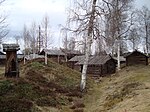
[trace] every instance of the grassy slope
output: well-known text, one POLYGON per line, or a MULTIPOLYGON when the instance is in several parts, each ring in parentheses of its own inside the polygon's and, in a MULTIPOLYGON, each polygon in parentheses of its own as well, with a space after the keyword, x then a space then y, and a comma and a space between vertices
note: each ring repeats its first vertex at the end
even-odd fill
POLYGON ((36 112, 41 110, 42 112, 46 111, 45 112, 49 111, 56 112, 60 111, 66 106, 70 105, 70 102, 75 99, 79 97, 82 97, 82 95, 79 91, 80 74, 79 73, 68 68, 57 64, 49 60, 47 66, 44 65, 44 60, 38 59, 40 60, 35 60, 24 65, 21 68, 20 78, 16 79, 8 79, 2 78, 2 74, 0 80, 0 112, 29 112, 34 111, 36 112))
POLYGON ((102 81, 94 85, 93 87, 86 96, 84 101, 86 106, 85 111, 86 112, 150 112, 150 70, 150 66, 138 66, 134 67, 127 67, 112 76, 107 78, 103 78, 102 81))
MULTIPOLYGON (((150 112, 150 66, 145 66, 129 67, 125 68, 112 76, 104 78, 98 83, 97 82, 92 84, 88 82, 89 85, 93 85, 93 87, 88 89, 88 93, 85 93, 84 97, 82 97, 83 94, 79 92, 80 73, 79 73, 68 68, 57 64, 49 60, 47 67, 44 65, 43 60, 37 60, 32 62, 30 62, 25 65, 21 66, 21 78, 17 79, 4 79, 0 74, 0 112, 32 112, 36 112, 40 111, 45 112, 51 111, 49 112, 83 112, 83 106, 84 108, 83 101, 85 105, 84 111, 87 112, 150 112), (76 109, 70 109, 70 107, 74 108, 76 109)), ((0 70, 0 72, 5 69, 0 70)))

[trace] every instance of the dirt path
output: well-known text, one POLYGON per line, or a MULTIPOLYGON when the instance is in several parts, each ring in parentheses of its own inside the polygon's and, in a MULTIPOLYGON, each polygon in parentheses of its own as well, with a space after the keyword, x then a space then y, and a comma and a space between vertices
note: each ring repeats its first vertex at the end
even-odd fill
POLYGON ((141 66, 143 67, 132 67, 126 68, 121 71, 113 76, 108 78, 103 78, 102 81, 96 84, 95 83, 93 87, 89 92, 87 96, 86 94, 84 101, 86 106, 84 110, 86 112, 150 112, 150 70, 149 72, 150 66, 144 67, 146 66, 141 66))

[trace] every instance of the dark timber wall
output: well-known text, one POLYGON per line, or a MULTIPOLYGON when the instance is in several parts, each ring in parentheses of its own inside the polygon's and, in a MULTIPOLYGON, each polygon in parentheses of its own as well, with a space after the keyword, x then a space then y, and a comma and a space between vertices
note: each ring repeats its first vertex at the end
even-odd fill
POLYGON ((87 74, 89 74, 93 76, 106 76, 112 74, 116 72, 116 64, 114 60, 112 59, 108 60, 105 64, 99 65, 88 65, 87 74))
POLYGON ((148 57, 142 53, 137 51, 134 51, 134 52, 127 56, 126 59, 126 64, 127 66, 136 65, 140 65, 138 64, 144 65, 148 65, 148 57))

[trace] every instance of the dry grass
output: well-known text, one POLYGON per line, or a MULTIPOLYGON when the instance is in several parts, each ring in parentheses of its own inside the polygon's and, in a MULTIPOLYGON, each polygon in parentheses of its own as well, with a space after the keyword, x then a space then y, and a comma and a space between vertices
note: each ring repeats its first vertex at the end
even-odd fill
POLYGON ((1 80, 4 76, 5 71, 5 67, 1 66, 0 67, 0 78, 1 80))
POLYGON ((49 111, 55 112, 61 111, 63 107, 68 106, 69 109, 70 103, 71 103, 69 99, 72 99, 72 101, 77 98, 78 98, 83 95, 79 92, 80 73, 77 72, 70 69, 66 67, 64 67, 50 60, 48 61, 48 65, 44 65, 44 60, 40 59, 36 60, 34 60, 26 64, 21 66, 20 74, 19 78, 14 79, 8 78, 10 79, 2 78, 0 80, 0 111, 3 112, 26 112, 49 111))
POLYGON ((21 66, 21 72, 20 74, 21 78, 14 80, 9 79, 7 80, 3 78, 4 68, 0 68, 0 111, 8 109, 7 111, 13 111, 17 112, 21 111, 28 112, 32 111, 35 112, 49 112, 47 111, 54 112, 113 112, 150 112, 150 66, 141 66, 127 67, 110 77, 105 77, 99 82, 95 83, 88 79, 88 88, 86 93, 79 93, 80 74, 79 73, 68 68, 57 64, 49 60, 48 65, 44 65, 44 60, 35 60, 32 62, 30 62, 25 65, 21 66), (16 106, 21 110, 11 110, 12 108, 16 108, 16 106), (17 102, 13 105, 11 106, 12 102, 17 102))
POLYGON ((150 112, 150 70, 150 66, 137 66, 135 67, 127 67, 110 77, 104 78, 101 80, 103 81, 97 84, 96 84, 86 96, 84 101, 86 106, 85 107, 85 112, 150 112))

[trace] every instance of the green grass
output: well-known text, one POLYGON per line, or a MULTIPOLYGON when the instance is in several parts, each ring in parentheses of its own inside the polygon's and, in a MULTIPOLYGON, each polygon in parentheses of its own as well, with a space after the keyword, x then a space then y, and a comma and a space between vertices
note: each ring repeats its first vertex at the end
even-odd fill
POLYGON ((14 78, 4 79, 6 78, 0 79, 0 112, 27 112, 38 111, 42 109, 42 110, 46 107, 56 108, 58 111, 60 107, 70 105, 70 103, 69 99, 76 99, 80 94, 79 87, 78 89, 80 82, 80 73, 79 73, 68 68, 60 65, 50 60, 48 61, 48 65, 45 65, 43 59, 37 59, 39 60, 35 60, 31 61, 24 65, 21 65, 20 76, 20 78, 12 79, 14 78))
MULTIPOLYGON (((87 91, 81 93, 79 89, 80 81, 80 73, 78 72, 58 64, 48 59, 48 65, 45 65, 43 59, 39 59, 31 61, 24 65, 21 65, 20 74, 20 78, 12 79, 0 78, 0 112, 37 112, 39 111, 46 112, 50 111, 55 112, 84 112, 82 111, 89 112, 119 112, 130 111, 135 112, 139 111, 144 112, 149 112, 150 108, 150 66, 136 66, 126 67, 117 73, 107 77, 103 77, 101 81, 99 82, 91 80, 89 76, 87 79, 87 91)), ((4 68, 0 69, 0 73, 4 74, 4 68)))

